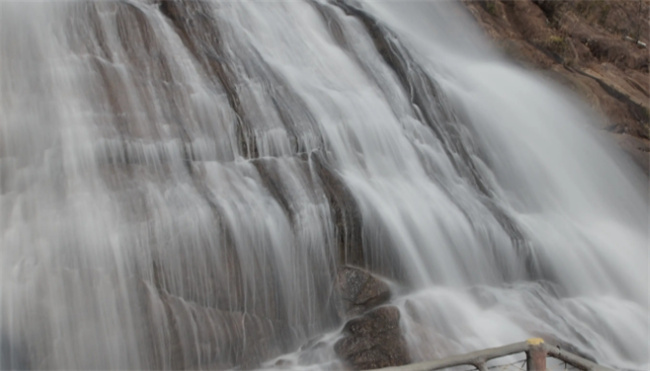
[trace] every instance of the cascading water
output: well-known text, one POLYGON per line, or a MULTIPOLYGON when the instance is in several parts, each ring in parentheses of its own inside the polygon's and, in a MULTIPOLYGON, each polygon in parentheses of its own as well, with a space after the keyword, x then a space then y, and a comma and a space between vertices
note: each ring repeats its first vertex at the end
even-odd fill
MULTIPOLYGON (((258 367, 276 356, 294 352, 310 339, 336 333, 342 324, 332 293, 332 279, 341 264, 363 266, 392 280, 397 288, 392 302, 402 310, 401 324, 414 361, 513 342, 540 335, 568 342, 607 365, 641 369, 649 367, 647 180, 588 128, 589 121, 597 120, 564 92, 504 61, 489 49, 457 5, 448 2, 254 1, 125 0, 121 1, 0 1, 0 364, 1 368, 66 369, 156 369, 258 367)), ((296 367, 341 367, 331 350, 299 355, 296 367)))

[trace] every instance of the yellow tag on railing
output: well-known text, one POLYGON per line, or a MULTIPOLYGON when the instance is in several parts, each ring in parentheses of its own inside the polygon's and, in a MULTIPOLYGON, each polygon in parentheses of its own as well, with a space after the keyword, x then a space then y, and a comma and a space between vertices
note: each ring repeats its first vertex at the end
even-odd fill
POLYGON ((528 344, 533 346, 540 345, 544 343, 544 340, 541 338, 531 338, 527 340, 527 342, 528 344))

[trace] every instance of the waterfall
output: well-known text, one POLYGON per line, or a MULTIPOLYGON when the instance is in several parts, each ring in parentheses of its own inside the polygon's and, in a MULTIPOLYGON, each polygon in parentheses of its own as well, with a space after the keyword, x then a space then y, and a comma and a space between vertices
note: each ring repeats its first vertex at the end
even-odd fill
POLYGON ((341 265, 361 266, 390 281, 411 358, 425 360, 541 336, 568 343, 602 363, 623 368, 648 369, 649 336, 648 181, 609 141, 591 128, 598 117, 570 94, 543 78, 505 61, 480 34, 458 4, 445 1, 411 2, 336 0, 257 1, 124 0, 118 1, 0 1, 0 369, 207 369, 272 367, 274 358, 293 354, 297 369, 342 367, 330 346, 344 322, 337 310, 332 280, 341 265), (322 348, 303 346, 321 340, 322 348))

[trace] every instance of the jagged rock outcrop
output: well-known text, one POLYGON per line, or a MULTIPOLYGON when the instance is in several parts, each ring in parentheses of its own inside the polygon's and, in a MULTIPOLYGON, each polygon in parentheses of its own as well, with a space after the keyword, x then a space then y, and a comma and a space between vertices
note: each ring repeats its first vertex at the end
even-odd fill
POLYGON ((370 369, 401 365, 411 363, 406 343, 399 326, 400 314, 399 310, 393 306, 384 306, 373 310, 360 317, 353 319, 346 323, 343 331, 346 336, 335 344, 335 352, 354 369, 370 369))
POLYGON ((580 95, 595 109, 609 119, 601 129, 611 133, 623 149, 647 172, 650 165, 650 113, 648 36, 650 31, 647 20, 650 9, 650 1, 593 1, 529 0, 511 1, 495 0, 473 1, 463 0, 464 4, 488 35, 513 59, 526 66, 546 72, 550 77, 568 87, 580 95))
POLYGON ((358 315, 387 302, 391 296, 390 289, 387 283, 368 272, 358 268, 348 266, 344 266, 338 271, 335 283, 335 288, 339 296, 339 312, 342 317, 349 317, 358 315))
POLYGON ((393 306, 381 306, 389 301, 391 296, 390 288, 387 282, 369 272, 359 268, 348 266, 342 266, 338 271, 335 282, 335 288, 338 298, 340 315, 345 318, 357 316, 346 323, 343 330, 344 337, 336 343, 334 349, 337 355, 354 369, 367 369, 401 365, 409 363, 410 358, 406 343, 399 326, 400 316, 399 310, 393 306))

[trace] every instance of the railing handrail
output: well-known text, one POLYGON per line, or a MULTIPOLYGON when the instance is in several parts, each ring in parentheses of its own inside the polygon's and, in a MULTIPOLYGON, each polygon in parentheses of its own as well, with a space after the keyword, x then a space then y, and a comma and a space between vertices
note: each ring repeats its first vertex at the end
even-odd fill
POLYGON ((378 369, 382 371, 432 371, 450 367, 467 365, 476 367, 480 371, 486 370, 486 363, 490 360, 524 352, 527 356, 528 370, 542 370, 546 368, 545 361, 547 355, 565 362, 577 368, 587 371, 614 371, 606 367, 597 364, 591 361, 572 353, 557 347, 550 346, 544 342, 542 338, 533 338, 526 341, 503 346, 476 351, 464 354, 447 357, 443 359, 412 364, 378 369), (538 360, 543 359, 543 363, 531 366, 531 363, 535 363, 534 359, 538 360))
POLYGON ((600 365, 585 358, 558 347, 555 347, 544 344, 544 349, 548 356, 558 359, 567 363, 575 367, 580 368, 585 370, 602 371, 614 371, 607 367, 600 365))

